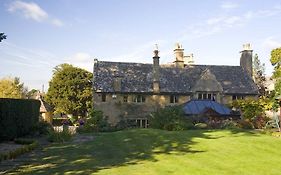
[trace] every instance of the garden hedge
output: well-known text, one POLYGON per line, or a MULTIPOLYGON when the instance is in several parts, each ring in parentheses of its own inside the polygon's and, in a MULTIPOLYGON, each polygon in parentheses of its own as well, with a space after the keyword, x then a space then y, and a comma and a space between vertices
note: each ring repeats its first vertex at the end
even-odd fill
POLYGON ((40 101, 36 100, 22 99, 16 99, 0 98, 0 141, 5 140, 11 140, 17 137, 20 137, 25 135, 29 133, 33 126, 39 121, 39 117, 40 113, 39 114, 40 106, 40 101))

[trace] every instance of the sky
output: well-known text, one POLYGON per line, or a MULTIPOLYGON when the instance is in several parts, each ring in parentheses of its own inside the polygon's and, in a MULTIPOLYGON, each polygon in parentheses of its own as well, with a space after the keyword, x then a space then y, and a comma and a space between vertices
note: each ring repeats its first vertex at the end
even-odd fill
POLYGON ((281 0, 235 0, 230 1, 220 0, 206 0, 202 1, 186 0, 68 0, 0 0, 0 32, 7 34, 7 39, 0 42, 0 79, 6 77, 18 77, 30 89, 37 89, 42 90, 42 85, 47 90, 49 81, 51 80, 54 67, 63 63, 68 63, 92 72, 94 60, 107 61, 130 62, 152 63, 153 52, 156 43, 159 49, 160 63, 170 63, 175 60, 173 52, 176 43, 182 44, 186 55, 193 53, 195 64, 228 65, 240 65, 240 53, 243 44, 250 43, 254 53, 258 54, 259 58, 266 66, 266 74, 270 76, 273 69, 270 63, 270 50, 281 46, 281 0))

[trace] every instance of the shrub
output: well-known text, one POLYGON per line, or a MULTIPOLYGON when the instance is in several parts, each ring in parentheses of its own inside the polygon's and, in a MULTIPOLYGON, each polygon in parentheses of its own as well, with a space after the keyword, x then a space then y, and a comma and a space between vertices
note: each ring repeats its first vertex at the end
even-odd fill
POLYGON ((39 115, 40 101, 36 100, 18 99, 4 99, 0 98, 0 140, 11 140, 17 137, 20 137, 29 134, 29 133, 31 129, 39 120, 39 115))
POLYGON ((150 123, 150 127, 158 129, 162 129, 170 131, 175 131, 184 130, 191 127, 192 124, 191 121, 187 120, 185 117, 181 107, 179 106, 169 106, 164 108, 163 108, 151 114, 150 118, 149 119, 150 123))
POLYGON ((221 129, 238 129, 239 127, 237 122, 232 120, 224 120, 221 125, 221 129))
POLYGON ((57 142, 62 143, 68 141, 70 141, 72 139, 72 135, 68 130, 64 130, 61 132, 59 132, 51 130, 51 132, 50 130, 47 136, 48 141, 53 142, 57 142))
POLYGON ((32 127, 31 132, 30 134, 35 135, 44 135, 49 134, 47 133, 51 130, 53 130, 53 129, 52 125, 45 121, 41 121, 37 123, 32 127))
POLYGON ((240 128, 245 129, 253 129, 254 127, 252 123, 250 123, 252 122, 247 119, 245 120, 242 119, 238 121, 238 125, 236 125, 240 128))
POLYGON ((21 144, 25 145, 30 144, 34 142, 34 140, 30 139, 22 138, 18 138, 13 141, 17 144, 21 144))
POLYGON ((103 112, 101 111, 92 109, 89 113, 88 118, 86 118, 85 124, 83 126, 79 127, 78 131, 79 133, 88 132, 105 132, 112 131, 114 130, 114 126, 113 128, 107 121, 107 118, 103 116, 103 112))
POLYGON ((265 127, 267 122, 269 121, 269 118, 262 116, 256 116, 258 117, 254 117, 251 121, 255 129, 256 128, 257 129, 261 129, 265 127))

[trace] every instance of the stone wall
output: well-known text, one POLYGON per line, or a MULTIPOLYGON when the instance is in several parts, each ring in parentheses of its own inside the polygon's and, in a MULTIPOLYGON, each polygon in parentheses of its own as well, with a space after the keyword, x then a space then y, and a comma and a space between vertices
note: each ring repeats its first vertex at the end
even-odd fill
MULTIPOLYGON (((109 94, 111 93, 106 94, 106 101, 102 103, 102 93, 94 93, 94 108, 103 111, 105 117, 107 117, 109 122, 113 125, 117 124, 121 119, 144 119, 148 117, 150 113, 155 111, 159 108, 162 108, 168 105, 178 105, 187 102, 191 99, 190 95, 178 95, 178 103, 170 103, 170 95, 161 94, 155 95, 149 94, 143 95, 145 98, 145 102, 134 102, 134 97, 141 94, 109 94), (127 96, 127 102, 124 102, 124 96, 127 96)), ((224 104, 228 104, 232 103, 232 95, 218 94, 217 97, 218 97, 217 102, 224 104)), ((253 98, 257 96, 244 96, 245 99, 249 98, 253 98)), ((197 98, 196 94, 191 98, 197 98)))
POLYGON ((114 125, 119 122, 121 118, 130 119, 140 119, 147 118, 151 112, 153 112, 157 110, 157 108, 162 108, 168 105, 172 105, 181 104, 186 102, 190 100, 190 96, 188 95, 179 95, 178 98, 178 103, 170 103, 170 95, 152 95, 146 94, 148 95, 143 95, 145 98, 145 102, 134 102, 134 97, 140 94, 106 94, 106 101, 102 103, 102 94, 100 93, 95 93, 94 96, 94 108, 103 111, 105 116, 108 117, 108 121, 113 125, 114 125), (124 102, 124 96, 127 96, 127 102, 124 102))

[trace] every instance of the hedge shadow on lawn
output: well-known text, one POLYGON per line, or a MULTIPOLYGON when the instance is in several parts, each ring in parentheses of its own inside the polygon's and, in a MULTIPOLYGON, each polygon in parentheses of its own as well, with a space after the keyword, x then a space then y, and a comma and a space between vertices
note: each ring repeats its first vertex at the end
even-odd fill
MULTIPOLYGON (((44 157, 36 158, 38 160, 26 167, 24 166, 19 168, 31 174, 62 174, 66 173, 75 174, 88 174, 97 172, 103 169, 109 169, 115 167, 126 166, 134 164, 139 164, 143 161, 157 161, 157 155, 166 154, 174 154, 178 155, 187 154, 199 154, 207 150, 192 150, 192 145, 198 144, 192 139, 196 138, 211 139, 218 139, 225 136, 215 136, 211 135, 212 130, 195 130, 181 131, 179 132, 148 129, 135 129, 133 130, 122 131, 111 133, 102 133, 97 135, 93 141, 91 141, 79 144, 68 143, 64 144, 54 144, 44 149, 45 152, 44 157)), ((229 130, 235 134, 243 133, 255 136, 255 133, 239 130, 229 130)))

